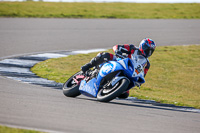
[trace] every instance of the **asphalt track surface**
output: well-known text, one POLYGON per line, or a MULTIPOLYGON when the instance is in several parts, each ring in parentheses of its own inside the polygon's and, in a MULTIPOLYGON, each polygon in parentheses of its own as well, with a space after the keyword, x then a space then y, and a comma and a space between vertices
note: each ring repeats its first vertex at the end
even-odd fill
MULTIPOLYGON (((94 99, 82 96, 75 98, 68 98, 63 95, 61 90, 52 88, 26 84, 0 76, 0 124, 25 128, 29 128, 51 132, 90 133, 107 132, 119 132, 156 133, 154 132, 163 133, 200 133, 200 113, 196 113, 182 110, 144 103, 132 102, 125 100, 114 100, 109 103, 102 103, 98 102, 94 99)), ((140 40, 145 37, 149 37, 155 40, 158 45, 177 45, 200 44, 200 20, 142 20, 94 19, 34 19, 0 18, 0 58, 6 58, 30 53, 50 51, 75 50, 99 48, 111 48, 114 44, 129 43, 138 44, 140 40)))

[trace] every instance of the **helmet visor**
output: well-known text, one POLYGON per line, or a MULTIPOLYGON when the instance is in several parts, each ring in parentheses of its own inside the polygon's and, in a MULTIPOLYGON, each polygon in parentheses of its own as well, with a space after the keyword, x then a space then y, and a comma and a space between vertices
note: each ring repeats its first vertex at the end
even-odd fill
POLYGON ((148 57, 152 55, 154 51, 154 49, 146 49, 145 51, 144 49, 145 56, 148 57))

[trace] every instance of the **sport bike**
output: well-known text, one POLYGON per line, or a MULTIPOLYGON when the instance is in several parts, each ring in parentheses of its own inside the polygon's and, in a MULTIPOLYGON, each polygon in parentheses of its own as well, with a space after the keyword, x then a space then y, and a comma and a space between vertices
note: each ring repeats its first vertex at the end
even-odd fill
POLYGON ((139 86, 144 83, 145 83, 144 74, 144 69, 147 64, 147 60, 144 56, 137 54, 140 53, 136 50, 131 56, 131 59, 126 56, 120 55, 116 55, 118 60, 114 61, 109 61, 102 64, 93 68, 94 69, 89 69, 84 75, 82 71, 78 72, 69 78, 63 85, 63 92, 65 96, 70 97, 74 97, 78 96, 82 94, 86 96, 96 98, 98 101, 103 102, 108 102, 114 99, 122 94, 126 92, 130 89, 135 86, 139 86))

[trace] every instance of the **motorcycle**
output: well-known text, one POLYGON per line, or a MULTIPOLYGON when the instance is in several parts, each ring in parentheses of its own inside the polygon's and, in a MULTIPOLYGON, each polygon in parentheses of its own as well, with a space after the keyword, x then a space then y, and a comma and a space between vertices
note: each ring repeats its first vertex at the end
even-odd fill
POLYGON ((144 69, 147 64, 147 59, 143 56, 138 54, 138 50, 137 50, 131 55, 131 59, 126 56, 120 55, 116 55, 118 60, 114 61, 109 61, 93 68, 91 71, 91 69, 87 71, 87 74, 83 74, 81 70, 75 74, 68 79, 63 85, 63 94, 68 97, 74 97, 78 96, 82 94, 89 97, 96 98, 98 101, 103 102, 108 102, 114 99, 122 94, 126 92, 135 86, 139 86, 144 83, 145 83, 144 74, 144 69))

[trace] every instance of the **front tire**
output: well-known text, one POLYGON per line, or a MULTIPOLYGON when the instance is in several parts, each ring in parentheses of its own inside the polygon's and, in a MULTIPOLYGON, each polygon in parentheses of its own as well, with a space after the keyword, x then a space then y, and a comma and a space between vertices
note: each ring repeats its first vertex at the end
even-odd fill
POLYGON ((129 85, 129 81, 126 79, 124 78, 120 80, 111 88, 108 87, 100 89, 100 90, 97 95, 97 100, 101 102, 108 102, 114 99, 120 95, 126 90, 129 85))
POLYGON ((73 79, 74 77, 75 76, 81 74, 81 71, 78 72, 69 78, 63 85, 63 94, 68 97, 75 97, 80 95, 81 94, 79 90, 79 84, 75 83, 73 79))

